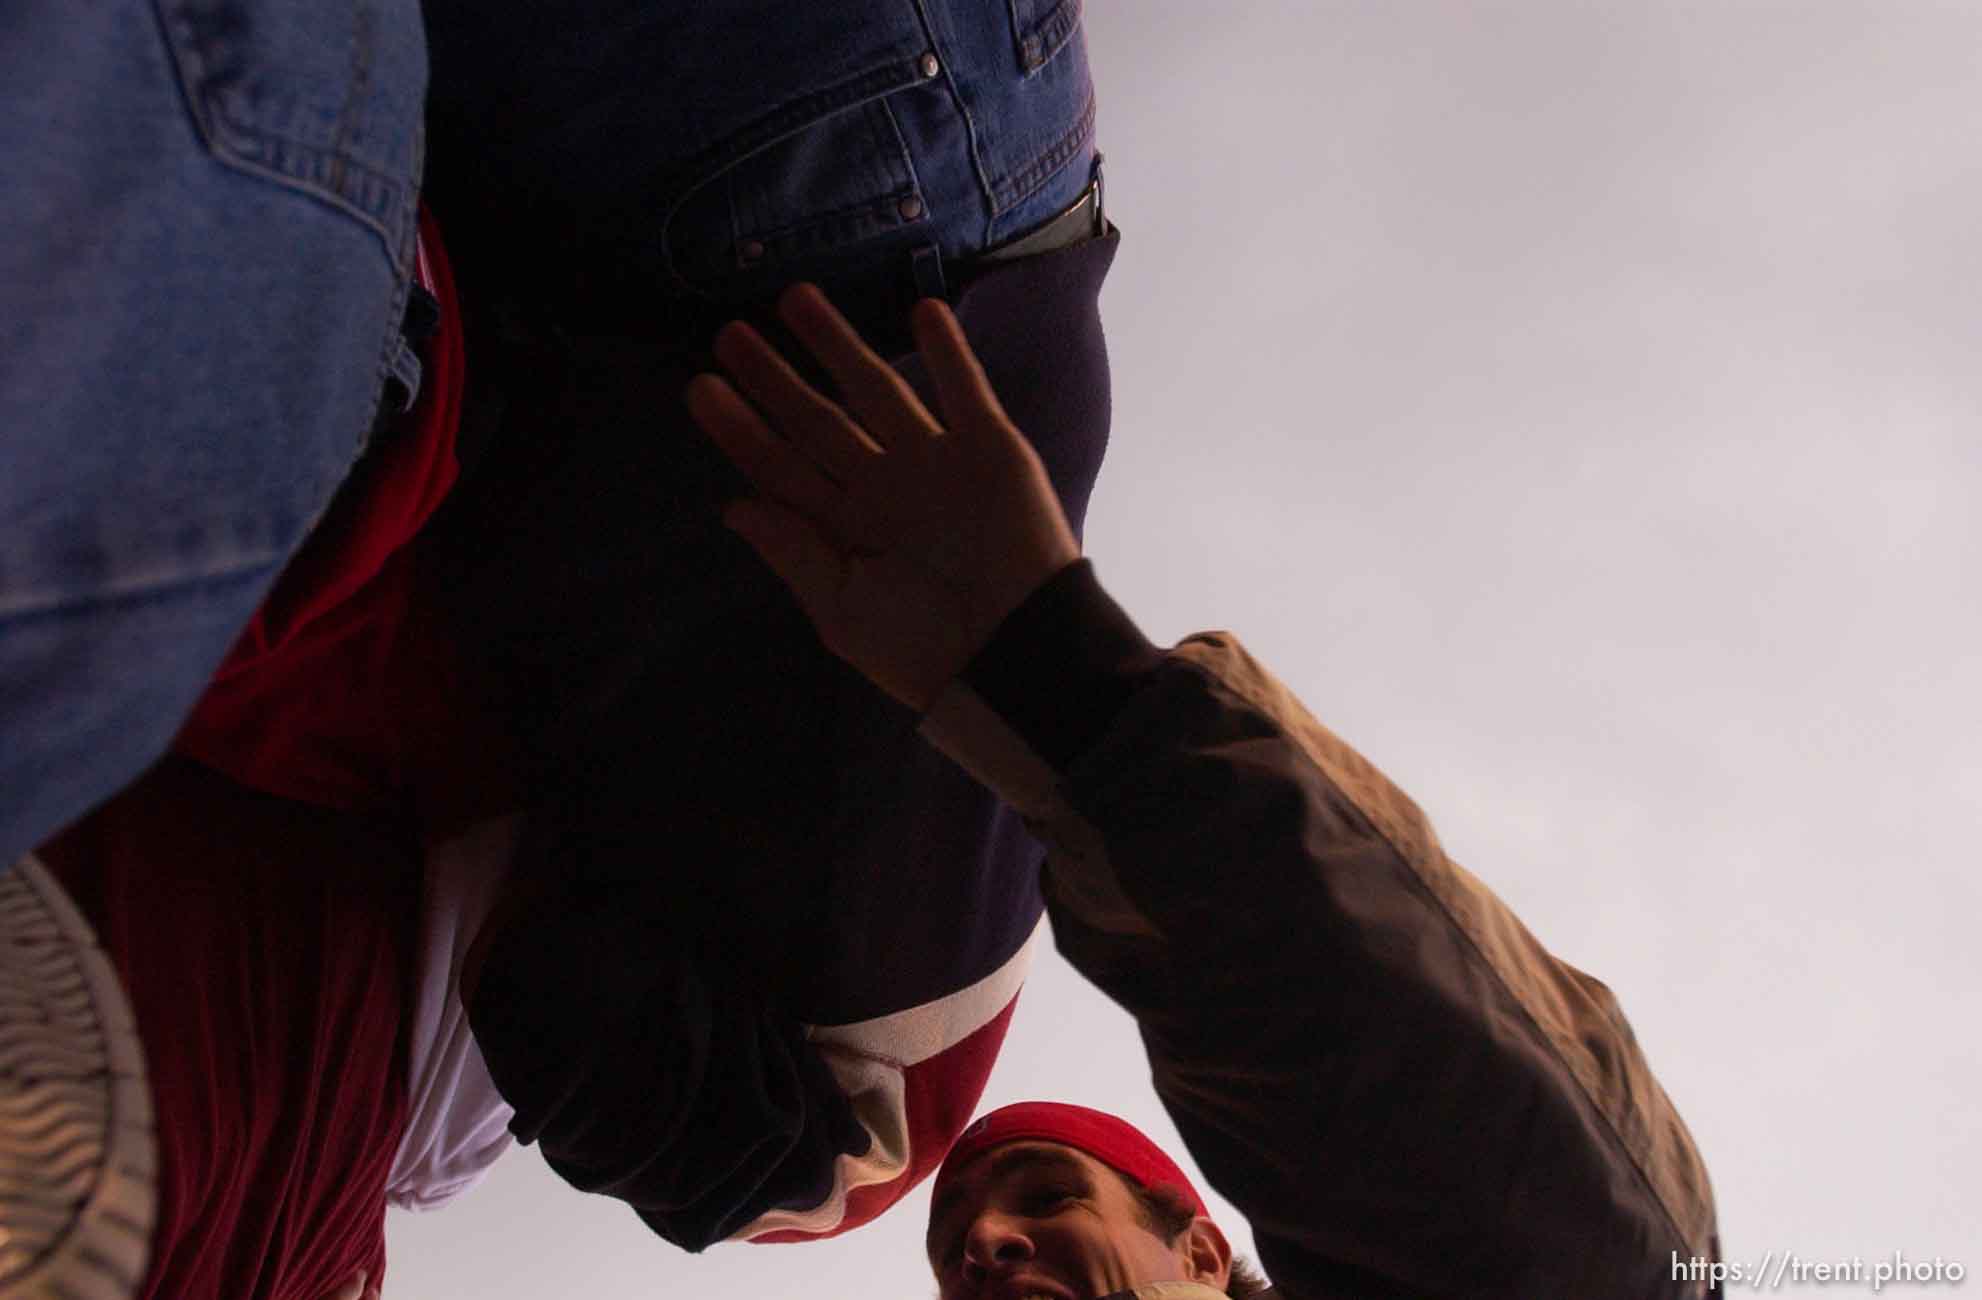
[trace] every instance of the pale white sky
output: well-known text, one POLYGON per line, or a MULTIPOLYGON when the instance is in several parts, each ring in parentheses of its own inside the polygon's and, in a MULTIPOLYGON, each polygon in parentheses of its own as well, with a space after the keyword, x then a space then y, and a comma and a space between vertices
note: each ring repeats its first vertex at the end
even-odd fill
MULTIPOLYGON (((1111 588, 1159 640, 1226 626, 1425 806, 1453 855, 1495 887, 1557 953, 1611 984, 1710 1163, 1731 1257, 1949 1257, 1982 1271, 1982 882, 1982 237, 1982 5, 1943 0, 1356 0, 1087 0, 1110 204, 1125 241, 1103 298, 1117 386, 1114 439, 1090 515, 1087 547, 1111 588)), ((620 1204, 568 1191, 531 1151, 517 1151, 458 1203, 428 1216, 392 1215, 388 1300, 929 1295, 919 1247, 926 1191, 852 1237, 808 1247, 725 1247, 691 1258, 651 1237, 620 1204)), ((1053 1095, 1119 1111, 1172 1143, 1130 1023, 1049 953, 1029 984, 985 1103, 1053 1095)))

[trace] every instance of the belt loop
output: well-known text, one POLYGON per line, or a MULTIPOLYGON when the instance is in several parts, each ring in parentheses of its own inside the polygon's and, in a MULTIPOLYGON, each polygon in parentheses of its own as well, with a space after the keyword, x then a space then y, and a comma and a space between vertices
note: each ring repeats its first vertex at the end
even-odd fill
POLYGON ((396 400, 398 412, 403 413, 412 409, 420 391, 423 372, 422 363, 418 353, 402 332, 396 339, 393 355, 388 365, 386 400, 396 400), (391 391, 391 385, 397 385, 401 393, 395 398, 391 391))
POLYGON ((940 248, 932 243, 916 249, 911 256, 911 266, 917 298, 932 298, 947 299, 940 248))

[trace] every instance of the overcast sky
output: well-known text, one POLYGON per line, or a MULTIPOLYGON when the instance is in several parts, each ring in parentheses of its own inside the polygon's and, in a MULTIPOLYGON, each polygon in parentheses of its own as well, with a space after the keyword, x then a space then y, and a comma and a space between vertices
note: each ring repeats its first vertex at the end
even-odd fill
MULTIPOLYGON (((1610 984, 1707 1158, 1731 1257, 1946 1257, 1982 1272, 1982 523, 1982 5, 1970 0, 1518 0, 1087 1, 1110 208, 1125 237, 1103 300, 1115 370, 1116 423, 1086 537, 1102 577, 1159 641, 1226 626, 1425 807, 1451 854, 1499 891, 1554 952, 1610 984)), ((927 1297, 920 1246, 926 1188, 867 1230, 815 1247, 725 1247, 691 1258, 651 1237, 621 1204, 571 1192, 523 1149, 446 1210, 391 1217, 388 1298, 927 1297)), ((1177 1147, 1127 1019, 1048 953, 1030 980, 985 1104, 1049 1095, 1116 1110, 1177 1147)), ((1226 1231, 1250 1248, 1241 1220, 1219 1202, 1226 1231)))

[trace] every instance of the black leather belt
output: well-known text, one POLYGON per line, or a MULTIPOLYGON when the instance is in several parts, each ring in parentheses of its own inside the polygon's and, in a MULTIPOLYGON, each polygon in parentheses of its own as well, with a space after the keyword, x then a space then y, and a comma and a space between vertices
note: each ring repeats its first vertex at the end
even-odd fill
POLYGON ((1013 240, 978 255, 973 261, 1003 261, 1032 256, 1068 247, 1102 235, 1108 228, 1102 205, 1102 184, 1099 175, 1070 206, 1043 224, 1013 240))

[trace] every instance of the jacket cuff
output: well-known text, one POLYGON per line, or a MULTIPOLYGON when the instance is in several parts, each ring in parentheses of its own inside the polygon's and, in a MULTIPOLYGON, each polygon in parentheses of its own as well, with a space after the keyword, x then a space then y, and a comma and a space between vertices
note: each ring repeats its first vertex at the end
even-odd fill
POLYGON ((961 680, 1056 771, 1064 771, 1099 740, 1147 676, 1163 663, 1163 653, 1143 635, 1131 618, 1101 587, 1090 561, 1082 558, 1058 572, 1007 617, 961 673, 961 680))

